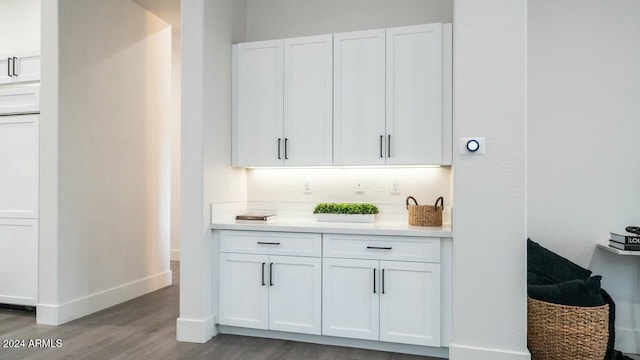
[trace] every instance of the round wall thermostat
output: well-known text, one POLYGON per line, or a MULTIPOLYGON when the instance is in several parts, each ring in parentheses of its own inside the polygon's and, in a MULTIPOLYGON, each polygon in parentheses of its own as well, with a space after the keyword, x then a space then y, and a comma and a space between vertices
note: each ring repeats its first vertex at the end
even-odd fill
POLYGON ((472 139, 472 140, 467 141, 466 145, 466 149, 471 152, 475 152, 479 150, 480 146, 479 142, 476 140, 472 139))

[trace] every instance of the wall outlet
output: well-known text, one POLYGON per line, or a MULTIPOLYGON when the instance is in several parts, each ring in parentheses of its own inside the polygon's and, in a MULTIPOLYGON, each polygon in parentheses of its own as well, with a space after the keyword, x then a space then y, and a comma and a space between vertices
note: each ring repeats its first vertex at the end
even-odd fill
POLYGON ((357 193, 363 193, 364 191, 364 180, 360 178, 358 179, 356 179, 355 182, 354 191, 357 193))
POLYGON ((391 193, 394 194, 399 194, 400 192, 400 184, 398 179, 393 179, 391 183, 391 193))
POLYGON ((305 179, 304 182, 304 187, 303 192, 307 194, 312 193, 312 183, 310 179, 305 179))

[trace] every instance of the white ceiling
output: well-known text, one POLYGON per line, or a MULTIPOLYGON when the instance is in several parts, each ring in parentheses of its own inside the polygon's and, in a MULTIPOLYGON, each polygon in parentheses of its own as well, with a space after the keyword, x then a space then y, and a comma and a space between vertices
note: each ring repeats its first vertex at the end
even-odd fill
POLYGON ((162 19, 172 26, 174 30, 178 32, 180 31, 181 15, 181 0, 132 0, 136 3, 162 19))

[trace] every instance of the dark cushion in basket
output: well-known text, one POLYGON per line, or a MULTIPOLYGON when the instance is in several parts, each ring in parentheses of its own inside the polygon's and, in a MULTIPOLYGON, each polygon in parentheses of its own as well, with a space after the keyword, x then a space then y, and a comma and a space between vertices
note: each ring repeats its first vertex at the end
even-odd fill
POLYGON ((583 279, 576 279, 563 282, 557 284, 545 285, 528 285, 528 296, 534 299, 551 303, 570 306, 592 307, 605 305, 605 301, 601 293, 601 275, 583 279))
POLYGON ((537 285, 544 284, 554 284, 576 279, 584 279, 591 276, 591 271, 571 262, 571 261, 550 251, 529 239, 527 241, 528 279, 528 283, 537 285))

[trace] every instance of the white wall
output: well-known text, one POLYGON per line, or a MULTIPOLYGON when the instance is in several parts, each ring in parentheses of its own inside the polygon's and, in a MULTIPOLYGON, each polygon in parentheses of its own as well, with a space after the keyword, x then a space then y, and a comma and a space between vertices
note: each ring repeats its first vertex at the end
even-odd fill
POLYGON ((18 56, 24 53, 35 52, 40 52, 41 38, 41 0, 0 0, 0 56, 18 56))
POLYGON ((251 41, 272 39, 371 29, 408 25, 452 21, 452 0, 328 0, 318 1, 304 0, 247 0, 247 39, 251 41))
POLYGON ((203 343, 214 335, 214 310, 216 302, 213 290, 216 260, 213 256, 213 236, 210 227, 210 203, 246 200, 246 178, 244 170, 231 169, 231 47, 233 43, 245 41, 246 2, 235 0, 191 0, 182 3, 182 104, 181 159, 182 170, 181 187, 181 265, 180 316, 177 321, 177 340, 203 343))
POLYGON ((173 25, 172 30, 172 118, 170 125, 170 130, 169 139, 171 146, 171 153, 170 157, 171 169, 171 204, 170 223, 171 231, 170 236, 171 260, 179 260, 180 238, 180 195, 181 187, 180 183, 181 177, 180 166, 181 134, 180 136, 181 122, 181 78, 182 74, 181 51, 181 32, 173 25))
MULTIPOLYGON (((49 192, 42 195, 56 211, 41 214, 43 223, 56 218, 57 236, 48 234, 40 240, 46 248, 57 242, 57 264, 50 264, 57 275, 57 294, 53 296, 41 290, 41 299, 47 300, 38 306, 38 321, 51 324, 62 323, 170 284, 168 223, 161 220, 168 219, 168 164, 162 159, 166 149, 162 141, 170 113, 171 81, 171 33, 165 23, 128 0, 67 0, 58 4, 59 46, 57 50, 58 70, 44 66, 43 82, 52 78, 51 71, 59 70, 57 129, 50 128, 41 137, 58 136, 57 159, 57 200, 49 192)), ((46 113, 42 119, 55 118, 55 113, 46 113)), ((45 16, 56 16, 49 7, 45 16)))
POLYGON ((471 156, 454 154, 454 197, 453 334, 449 357, 454 360, 484 360, 529 359, 526 338, 527 328, 526 293, 526 36, 527 2, 507 0, 455 0, 454 8, 454 144, 460 136, 486 136, 486 154, 471 156))
POLYGON ((170 161, 170 219, 165 220, 170 223, 170 236, 171 260, 179 260, 180 226, 180 138, 181 116, 181 0, 132 0, 169 24, 171 28, 172 98, 171 120, 167 125, 166 137, 162 142, 168 145, 166 156, 166 161, 170 161))
POLYGON ((529 1, 528 62, 529 66, 528 187, 528 234, 532 239, 604 277, 602 285, 612 296, 617 305, 616 328, 616 349, 640 354, 640 264, 637 258, 618 256, 595 249, 596 243, 608 241, 610 231, 622 231, 626 225, 640 225, 640 154, 637 137, 640 132, 640 19, 640 2, 633 0, 606 2, 594 0, 529 1))

